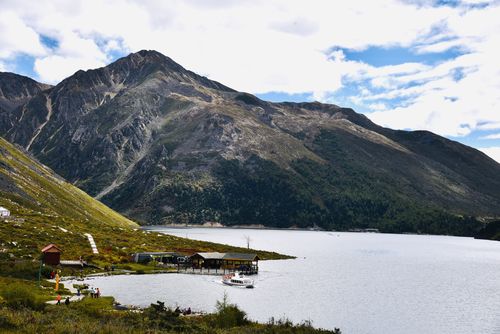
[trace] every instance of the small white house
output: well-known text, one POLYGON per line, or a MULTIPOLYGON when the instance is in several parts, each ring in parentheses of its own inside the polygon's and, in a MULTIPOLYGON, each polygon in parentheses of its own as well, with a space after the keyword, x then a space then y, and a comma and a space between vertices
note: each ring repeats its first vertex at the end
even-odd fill
POLYGON ((0 207, 0 217, 9 217, 10 215, 10 211, 7 209, 3 207, 0 207))

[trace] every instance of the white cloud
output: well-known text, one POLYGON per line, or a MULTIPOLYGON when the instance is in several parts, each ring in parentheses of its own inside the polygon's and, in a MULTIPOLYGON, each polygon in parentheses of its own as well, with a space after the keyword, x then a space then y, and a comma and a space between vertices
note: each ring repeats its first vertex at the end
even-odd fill
POLYGON ((440 41, 435 43, 431 43, 418 46, 416 49, 417 53, 421 54, 426 53, 438 53, 446 51, 452 48, 458 47, 463 48, 463 46, 468 44, 462 39, 452 39, 454 40, 440 41))
POLYGON ((500 133, 495 133, 497 134, 492 134, 480 137, 480 139, 500 139, 500 133))
POLYGON ((84 70, 103 66, 105 63, 94 59, 82 57, 65 57, 57 55, 52 55, 35 61, 35 69, 43 82, 52 83, 56 83, 60 81, 60 79, 71 75, 80 69, 84 70))
POLYGON ((21 19, 16 13, 9 11, 4 11, 0 10, 0 58, 7 58, 15 56, 16 54, 23 53, 38 56, 45 54, 45 50, 39 40, 38 34, 21 19))
POLYGON ((488 148, 480 148, 481 151, 489 156, 493 159, 500 163, 500 147, 490 147, 488 148))
POLYGON ((71 32, 61 32, 59 35, 59 45, 52 54, 35 60, 34 68, 43 82, 52 83, 57 83, 62 79, 71 75, 79 70, 85 70, 106 65, 107 59, 105 54, 92 39, 83 37, 71 32))
POLYGON ((375 104, 371 104, 367 106, 372 110, 382 111, 387 109, 387 106, 383 103, 373 103, 375 104))
POLYGON ((500 129, 500 122, 486 122, 478 124, 477 128, 480 130, 493 130, 500 129))
POLYGON ((459 46, 468 50, 466 54, 418 72, 399 76, 392 75, 375 77, 372 81, 374 86, 390 88, 381 93, 368 95, 364 99, 371 101, 381 101, 393 99, 402 99, 407 103, 381 112, 375 112, 369 115, 371 119, 386 126, 405 129, 427 129, 442 135, 465 136, 474 131, 489 129, 500 129, 500 94, 500 65, 498 61, 500 57, 500 20, 500 6, 473 10, 450 16, 447 20, 447 28, 439 37, 456 36, 449 42, 437 43, 427 47, 427 51, 441 44, 441 51, 453 46, 459 46))
MULTIPOLYGON (((17 13, 18 17, 31 24, 36 31, 58 39, 71 33, 84 39, 121 41, 119 47, 124 51, 137 51, 145 48, 159 50, 190 69, 213 78, 237 89, 257 93, 276 91, 299 93, 314 91, 318 97, 342 87, 342 77, 369 69, 363 64, 339 59, 331 61, 325 52, 334 45, 347 48, 362 49, 370 45, 409 45, 421 34, 426 32, 452 11, 448 8, 418 8, 393 0, 384 0, 377 3, 359 0, 346 2, 317 1, 314 5, 301 1, 278 0, 268 1, 127 1, 73 1, 70 5, 62 1, 41 0, 34 3, 8 1, 1 3, 3 7, 17 13)), ((55 51, 37 63, 36 69, 40 75, 51 80, 61 79, 70 72, 66 68, 74 56, 68 54, 69 49, 55 51), (52 66, 61 61, 61 72, 52 66)), ((116 45, 103 44, 102 51, 116 50, 116 45)), ((73 50, 82 50, 75 42, 73 50)), ((103 60, 95 55, 90 60, 103 60)), ((75 63, 92 64, 92 61, 80 62, 75 63)))
POLYGON ((284 0, 226 1, 188 1, 172 0, 118 1, 81 0, 68 2, 60 0, 41 0, 34 2, 5 0, 0 3, 0 61, 20 52, 36 56, 35 69, 41 80, 54 83, 80 69, 102 66, 110 61, 110 53, 155 49, 169 56, 187 68, 239 90, 257 93, 276 91, 290 94, 312 92, 315 99, 330 101, 332 94, 348 84, 358 87, 360 94, 346 98, 375 112, 369 116, 381 124, 398 128, 427 129, 444 135, 463 136, 481 128, 500 129, 500 62, 500 6, 493 4, 487 7, 473 9, 469 0, 456 8, 450 6, 432 7, 433 1, 422 0, 416 5, 395 0, 334 2, 326 0, 313 2, 284 0), (433 66, 416 62, 378 67, 347 59, 339 48, 362 50, 371 46, 387 47, 402 46, 419 53, 438 53, 454 48, 465 50, 466 54, 433 66), (57 40, 60 45, 49 50, 38 42, 41 34, 57 40))

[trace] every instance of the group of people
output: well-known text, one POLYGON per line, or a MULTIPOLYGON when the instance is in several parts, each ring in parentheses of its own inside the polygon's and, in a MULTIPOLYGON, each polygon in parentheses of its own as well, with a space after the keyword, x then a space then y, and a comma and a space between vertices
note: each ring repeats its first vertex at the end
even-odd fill
MULTIPOLYGON (((57 305, 61 305, 62 296, 59 293, 56 298, 57 303, 55 304, 57 305)), ((66 306, 70 304, 70 297, 66 297, 65 301, 64 302, 64 303, 66 306)))
MULTIPOLYGON (((100 290, 99 288, 95 288, 91 287, 93 288, 88 289, 90 297, 93 298, 99 298, 101 294, 100 290)), ((56 305, 61 305, 62 297, 60 294, 57 294, 56 301, 57 301, 56 305)), ((69 305, 70 303, 70 297, 66 297, 64 303, 65 305, 69 305)), ((79 296, 82 294, 81 293, 80 289, 77 289, 77 296, 79 296)))
POLYGON ((178 314, 189 315, 192 313, 191 309, 189 306, 188 308, 181 311, 181 309, 177 306, 174 312, 178 314))
POLYGON ((95 288, 91 287, 89 290, 90 297, 93 298, 99 298, 101 294, 100 290, 99 288, 95 288))

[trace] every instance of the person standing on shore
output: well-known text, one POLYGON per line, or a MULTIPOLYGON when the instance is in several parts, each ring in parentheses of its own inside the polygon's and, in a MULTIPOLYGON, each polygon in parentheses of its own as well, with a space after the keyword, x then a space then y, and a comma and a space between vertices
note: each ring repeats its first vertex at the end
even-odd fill
POLYGON ((56 305, 61 305, 61 298, 62 298, 60 294, 58 294, 56 298, 57 301, 56 305))

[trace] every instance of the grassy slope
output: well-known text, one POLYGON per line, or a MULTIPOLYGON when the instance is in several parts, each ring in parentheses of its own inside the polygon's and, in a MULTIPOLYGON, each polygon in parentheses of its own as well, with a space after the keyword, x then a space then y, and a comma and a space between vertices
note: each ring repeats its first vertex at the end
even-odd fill
MULTIPOLYGON (((25 219, 23 221, 0 221, 0 261, 11 259, 34 259, 38 257, 41 247, 53 242, 63 249, 62 259, 76 259, 80 256, 102 262, 125 262, 131 253, 139 251, 244 251, 244 249, 205 242, 200 242, 172 236, 138 230, 138 225, 122 216, 55 175, 51 170, 30 158, 2 138, 0 138, 0 205, 10 209, 13 217, 25 219), (88 241, 84 233, 92 234, 100 251, 100 256, 93 256, 88 241)), ((258 252, 263 259, 283 258, 279 254, 268 252, 258 252)))

